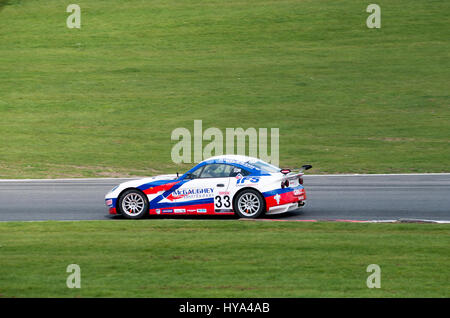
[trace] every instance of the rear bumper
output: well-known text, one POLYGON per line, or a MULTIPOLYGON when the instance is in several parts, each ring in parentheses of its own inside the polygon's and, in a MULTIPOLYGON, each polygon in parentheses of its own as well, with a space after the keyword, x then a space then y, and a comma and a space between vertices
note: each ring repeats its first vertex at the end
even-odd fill
POLYGON ((279 214, 287 212, 298 209, 299 208, 304 204, 300 205, 299 204, 300 202, 304 203, 304 201, 300 201, 293 203, 289 203, 281 205, 271 207, 266 213, 266 215, 279 214))
POLYGON ((304 189, 301 185, 297 187, 280 189, 264 193, 264 195, 266 202, 266 214, 274 214, 283 213, 297 209, 304 205, 306 200, 306 194, 304 189))

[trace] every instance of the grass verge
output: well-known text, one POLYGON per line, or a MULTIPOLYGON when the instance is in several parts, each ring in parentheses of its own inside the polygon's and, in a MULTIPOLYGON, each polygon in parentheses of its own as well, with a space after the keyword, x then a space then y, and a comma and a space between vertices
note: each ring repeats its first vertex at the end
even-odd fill
POLYGON ((274 222, 160 220, 120 221, 41 222, 0 222, 0 296, 5 297, 450 297, 450 262, 449 254, 450 238, 448 225, 424 224, 373 224, 274 222), (378 264, 381 268, 381 289, 368 289, 366 285, 368 264, 378 264), (68 289, 66 267, 73 263, 81 266, 81 289, 68 289))

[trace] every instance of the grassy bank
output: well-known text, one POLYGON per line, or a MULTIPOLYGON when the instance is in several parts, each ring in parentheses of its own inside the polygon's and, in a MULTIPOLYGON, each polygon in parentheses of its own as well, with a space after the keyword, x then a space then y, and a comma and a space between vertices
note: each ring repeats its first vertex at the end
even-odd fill
POLYGON ((448 249, 450 242, 448 225, 412 224, 370 224, 278 222, 147 220, 136 222, 123 220, 118 221, 44 222, 0 222, 0 295, 6 297, 242 297, 449 297, 450 263, 448 249), (66 267, 73 262, 81 267, 81 289, 68 289, 66 267), (378 264, 381 268, 381 289, 368 289, 366 285, 368 264, 378 264))
POLYGON ((172 130, 182 126, 193 132, 193 120, 202 119, 204 128, 271 127, 280 128, 280 160, 282 166, 295 166, 307 162, 314 166, 313 173, 376 172, 448 172, 450 154, 449 137, 450 46, 448 29, 450 1, 378 1, 382 11, 382 29, 367 29, 366 24, 368 2, 319 0, 143 1, 137 0, 79 1, 82 17, 82 29, 67 29, 66 24, 68 3, 60 0, 3 0, 0 12, 0 178, 53 177, 79 177, 145 175, 186 169, 172 163, 170 151, 175 142, 170 139, 172 130))

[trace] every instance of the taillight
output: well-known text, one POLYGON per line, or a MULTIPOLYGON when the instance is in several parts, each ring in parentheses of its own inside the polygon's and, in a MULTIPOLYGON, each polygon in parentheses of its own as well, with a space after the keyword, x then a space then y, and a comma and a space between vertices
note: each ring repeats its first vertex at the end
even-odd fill
POLYGON ((286 180, 285 181, 281 183, 281 188, 289 187, 289 182, 290 181, 286 180))
POLYGON ((299 180, 299 184, 303 185, 303 178, 300 177, 299 180))

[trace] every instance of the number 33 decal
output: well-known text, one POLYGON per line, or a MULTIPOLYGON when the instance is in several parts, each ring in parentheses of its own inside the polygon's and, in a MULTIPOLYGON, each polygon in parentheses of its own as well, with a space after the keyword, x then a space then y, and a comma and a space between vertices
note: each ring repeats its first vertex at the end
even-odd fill
POLYGON ((230 198, 228 195, 223 196, 217 195, 215 198, 215 206, 216 208, 220 208, 224 207, 225 208, 229 208, 231 207, 231 203, 230 198))

